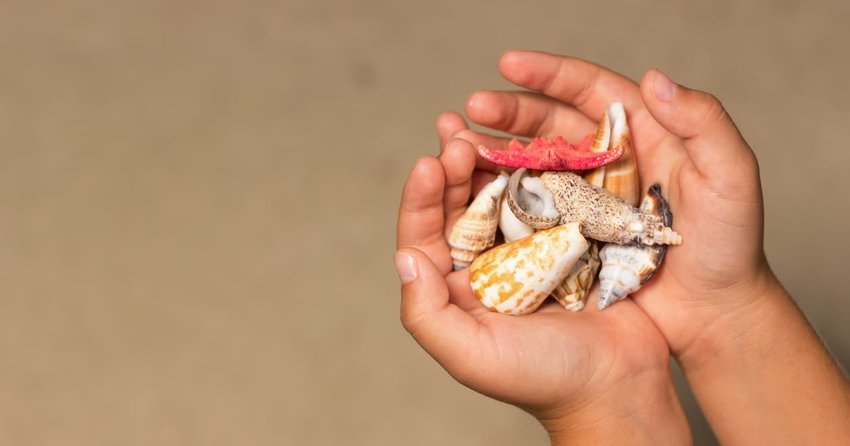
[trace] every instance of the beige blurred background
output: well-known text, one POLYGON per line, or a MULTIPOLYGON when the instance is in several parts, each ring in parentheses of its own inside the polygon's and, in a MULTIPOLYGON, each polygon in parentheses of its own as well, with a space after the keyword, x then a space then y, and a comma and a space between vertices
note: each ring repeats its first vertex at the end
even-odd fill
MULTIPOLYGON (((525 413, 471 392, 453 381, 405 334, 398 321, 398 285, 392 265, 396 208, 402 183, 415 157, 438 150, 432 122, 442 110, 460 110, 467 95, 478 88, 507 88, 495 69, 499 52, 511 48, 538 49, 589 58, 635 78, 657 66, 678 82, 708 90, 721 97, 760 158, 767 213, 766 246, 771 263, 838 358, 850 365, 850 305, 847 301, 848 197, 850 104, 849 3, 845 1, 708 2, 514 1, 428 2, 79 0, 75 2, 6 0, 0 4, 0 437, 2 445, 390 445, 546 445, 544 431, 525 413)), ((691 397, 685 395, 697 445, 715 443, 691 397)))

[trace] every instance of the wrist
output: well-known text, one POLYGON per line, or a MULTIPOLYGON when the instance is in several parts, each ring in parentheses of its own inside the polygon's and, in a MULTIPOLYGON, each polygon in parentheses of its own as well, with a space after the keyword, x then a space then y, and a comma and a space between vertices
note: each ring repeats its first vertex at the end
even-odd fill
POLYGON ((630 379, 605 390, 592 400, 578 408, 548 411, 534 414, 549 434, 552 445, 611 444, 691 444, 690 429, 673 384, 669 368, 655 372, 647 373, 637 379, 630 379))
POLYGON ((765 263, 763 270, 759 272, 751 282, 724 291, 725 295, 717 298, 722 304, 706 307, 701 311, 694 311, 698 316, 689 322, 690 327, 698 327, 695 335, 684 344, 670 343, 674 345, 672 353, 686 372, 700 369, 704 366, 716 365, 733 355, 744 355, 752 351, 764 351, 771 348, 771 344, 778 343, 778 338, 769 331, 780 328, 771 322, 777 319, 781 313, 797 312, 796 306, 765 263))

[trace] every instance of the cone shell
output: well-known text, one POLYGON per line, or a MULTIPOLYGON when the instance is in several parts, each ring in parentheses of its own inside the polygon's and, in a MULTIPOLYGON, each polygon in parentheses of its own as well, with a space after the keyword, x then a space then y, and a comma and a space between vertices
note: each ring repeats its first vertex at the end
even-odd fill
POLYGON ((483 188, 453 227, 449 239, 454 270, 458 270, 467 267, 482 252, 494 244, 499 220, 499 209, 503 194, 508 182, 508 176, 504 173, 483 188))
POLYGON ((625 149, 622 157, 616 161, 605 166, 604 181, 603 187, 615 196, 623 200, 631 206, 637 206, 640 198, 640 184, 638 170, 624 108, 621 103, 616 102, 609 105, 608 114, 611 120, 611 133, 610 148, 621 146, 625 149))
POLYGON ((589 249, 585 252, 574 266, 567 278, 553 291, 552 296, 557 301, 566 309, 570 311, 579 311, 583 309, 585 305, 586 298, 595 280, 598 271, 601 265, 599 255, 598 242, 591 240, 589 249))
POLYGON ((489 309, 506 314, 519 315, 533 312, 569 274, 575 264, 588 247, 588 242, 581 234, 577 223, 572 223, 539 232, 517 241, 501 245, 488 251, 476 258, 470 267, 470 278, 472 289, 480 301, 489 309))
MULTIPOLYGON (((657 246, 608 244, 600 251, 600 259, 602 263, 602 269, 599 275, 600 285, 600 294, 598 304, 600 310, 638 290, 645 283, 651 279, 663 261, 667 247, 663 245, 657 246)), ((660 192, 660 186, 656 184, 652 186, 642 203, 641 210, 659 217, 667 225, 672 225, 672 216, 666 202, 660 192)))

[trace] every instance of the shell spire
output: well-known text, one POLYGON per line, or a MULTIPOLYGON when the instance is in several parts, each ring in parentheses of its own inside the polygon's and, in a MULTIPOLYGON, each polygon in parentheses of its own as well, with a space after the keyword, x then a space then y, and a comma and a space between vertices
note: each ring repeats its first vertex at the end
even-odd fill
POLYGON ((508 174, 502 174, 482 189, 464 213, 458 220, 453 227, 449 237, 449 242, 454 271, 467 267, 481 252, 494 245, 499 219, 499 209, 503 194, 508 182, 508 174))

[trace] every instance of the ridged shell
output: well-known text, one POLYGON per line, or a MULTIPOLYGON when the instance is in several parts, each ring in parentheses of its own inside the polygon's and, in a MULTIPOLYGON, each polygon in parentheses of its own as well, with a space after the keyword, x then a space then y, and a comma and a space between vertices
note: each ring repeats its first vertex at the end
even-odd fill
POLYGON ((552 296, 557 301, 566 309, 570 311, 579 311, 583 309, 585 305, 586 298, 594 282, 600 266, 598 243, 591 240, 589 249, 585 252, 574 266, 567 278, 553 291, 552 296))
POLYGON ((519 315, 533 312, 569 274, 575 264, 588 247, 588 242, 581 234, 577 223, 572 223, 541 231, 520 240, 498 246, 484 253, 475 259, 470 267, 470 279, 472 288, 476 296, 487 308, 504 314, 519 315))
POLYGON ((482 252, 494 244, 499 218, 499 208, 503 194, 508 182, 508 175, 500 175, 493 181, 485 186, 479 193, 464 213, 453 226, 449 239, 454 270, 458 270, 467 267, 482 252))
MULTIPOLYGON (((608 244, 600 251, 600 259, 602 263, 602 269, 599 274, 600 286, 600 293, 598 304, 600 310, 638 290, 645 283, 650 280, 661 265, 666 252, 667 246, 626 245, 608 244)), ((641 211, 658 216, 667 225, 672 225, 672 215, 666 202, 660 192, 660 186, 656 184, 650 188, 641 205, 641 211)))
MULTIPOLYGON (((607 151, 610 147, 611 133, 611 123, 608 109, 606 109, 599 123, 597 131, 593 143, 590 148, 590 151, 597 152, 607 151)), ((589 170, 584 177, 587 182, 597 187, 604 187, 604 179, 606 170, 606 166, 602 166, 597 168, 589 170)), ((624 151, 624 156, 627 154, 624 151)))

